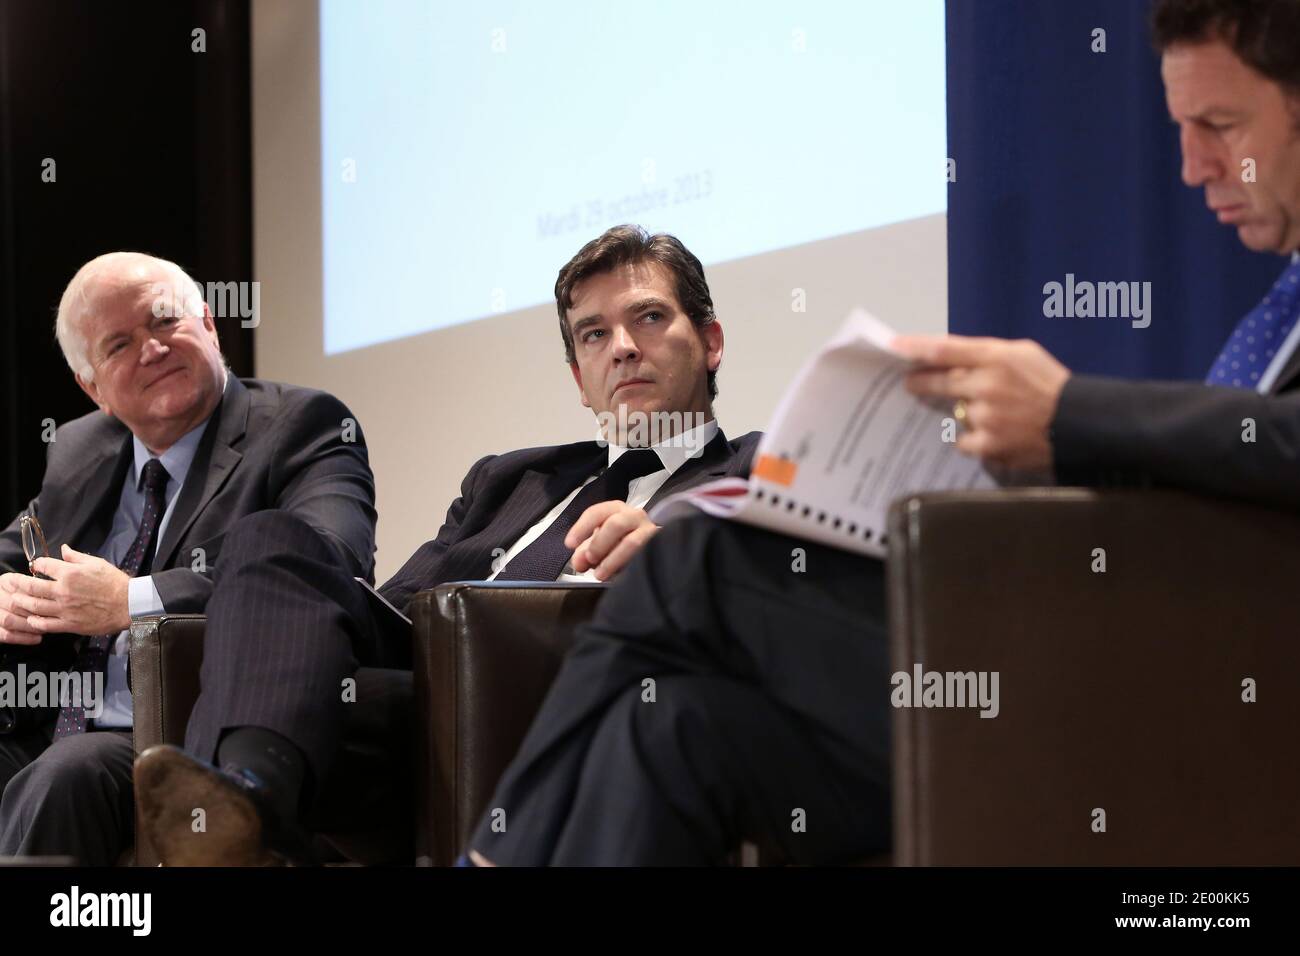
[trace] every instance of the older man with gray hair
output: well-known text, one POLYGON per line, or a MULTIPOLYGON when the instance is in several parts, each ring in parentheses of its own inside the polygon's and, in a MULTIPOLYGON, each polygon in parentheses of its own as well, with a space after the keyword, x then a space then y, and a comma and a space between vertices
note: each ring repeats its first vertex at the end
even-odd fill
MULTIPOLYGON (((176 264, 140 253, 116 252, 98 257, 79 269, 60 300, 56 336, 78 384, 99 409, 56 429, 41 487, 29 505, 0 535, 0 691, 0 763, 0 856, 71 855, 88 864, 111 864, 131 842, 133 831, 131 697, 127 681, 127 630, 133 617, 152 614, 202 612, 221 583, 223 545, 238 525, 263 534, 253 519, 274 511, 305 557, 369 580, 374 572, 374 484, 363 439, 347 407, 325 392, 232 376, 223 359, 213 318, 197 284, 176 264), (29 562, 22 543, 23 526, 41 528, 49 553, 29 562), (58 699, 34 690, 80 685, 79 697, 58 699)), ((286 792, 298 792, 309 771, 303 755, 268 716, 209 728, 222 763, 249 770, 250 778, 287 779, 286 792)))

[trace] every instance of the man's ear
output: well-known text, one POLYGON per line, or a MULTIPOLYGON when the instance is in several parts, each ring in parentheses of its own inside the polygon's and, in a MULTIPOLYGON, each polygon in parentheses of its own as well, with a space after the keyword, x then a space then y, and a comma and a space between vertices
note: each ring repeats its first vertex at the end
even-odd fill
POLYGON ((205 332, 209 334, 219 350, 219 340, 215 322, 208 305, 204 300, 203 308, 202 326, 205 332))
POLYGON ((724 348, 724 334, 720 323, 717 319, 700 329, 706 350, 706 366, 709 371, 717 371, 721 364, 724 348))
POLYGON ((109 406, 101 401, 99 389, 94 382, 86 382, 79 373, 74 376, 78 385, 89 398, 99 407, 102 412, 111 416, 113 414, 109 406))
POLYGON ((591 404, 586 395, 582 380, 582 373, 575 360, 569 363, 572 376, 579 389, 581 403, 584 407, 591 408, 591 404))

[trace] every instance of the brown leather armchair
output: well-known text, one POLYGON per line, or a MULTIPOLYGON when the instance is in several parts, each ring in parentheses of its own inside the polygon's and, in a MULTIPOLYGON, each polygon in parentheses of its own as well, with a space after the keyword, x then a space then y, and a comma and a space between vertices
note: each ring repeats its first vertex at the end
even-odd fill
MULTIPOLYGON (((348 708, 340 756, 332 773, 337 774, 342 785, 322 788, 332 796, 313 807, 307 822, 316 835, 316 848, 323 859, 368 864, 409 864, 413 861, 414 821, 412 766, 415 714, 412 708, 411 672, 364 668, 357 671, 357 705, 348 708)), ((134 717, 133 740, 136 754, 159 743, 183 745, 186 723, 198 695, 205 620, 201 615, 166 615, 133 621, 130 642, 130 670, 134 717)), ((137 818, 134 864, 140 866, 156 866, 158 859, 137 818)))
POLYGON ((1300 764, 1291 752, 1300 723, 1300 655, 1294 598, 1300 577, 1300 516, 1171 492, 1095 492, 1078 489, 1029 490, 922 495, 898 501, 891 516, 890 627, 894 670, 999 671, 1000 713, 992 720, 958 709, 897 709, 893 726, 894 857, 897 864, 1148 865, 1152 866, 1300 863, 1300 764), (1257 701, 1245 703, 1243 680, 1256 684, 1257 701), (1103 810, 1105 831, 1093 827, 1103 810))
POLYGON ((417 861, 425 865, 449 866, 463 851, 503 772, 514 755, 572 643, 575 628, 590 617, 605 587, 599 584, 530 584, 478 582, 446 584, 417 595, 408 609, 413 621, 416 712, 421 715, 417 730, 417 861))
MULTIPOLYGON (((1292 810, 1300 792, 1300 768, 1287 747, 1300 721, 1300 655, 1290 598, 1300 574, 1300 517, 1174 493, 1027 489, 913 496, 895 503, 890 528, 891 651, 895 670, 999 671, 1000 714, 984 720, 974 710, 898 709, 894 721, 894 863, 901 864, 1206 864, 1300 862, 1300 823, 1292 810), (1258 684, 1258 703, 1242 702, 1244 679, 1258 684), (1105 832, 1094 832, 1097 808, 1105 811, 1105 832), (1102 548, 1106 571, 1092 570, 1102 548)), ((448 584, 417 596, 413 605, 417 713, 417 854, 427 864, 448 865, 460 854, 543 698, 579 623, 591 616, 600 586, 480 584, 448 584)))

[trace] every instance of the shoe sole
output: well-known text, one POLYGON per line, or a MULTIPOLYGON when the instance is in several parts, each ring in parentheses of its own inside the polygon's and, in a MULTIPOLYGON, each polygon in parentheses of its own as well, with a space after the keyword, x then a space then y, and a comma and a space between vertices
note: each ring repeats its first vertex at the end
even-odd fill
POLYGON ((251 800, 215 772, 189 759, 179 750, 169 748, 164 752, 142 755, 134 773, 142 823, 163 865, 177 867, 212 866, 275 866, 280 862, 264 847, 261 818, 251 800), (196 833, 194 813, 198 808, 204 811, 204 829, 196 833))

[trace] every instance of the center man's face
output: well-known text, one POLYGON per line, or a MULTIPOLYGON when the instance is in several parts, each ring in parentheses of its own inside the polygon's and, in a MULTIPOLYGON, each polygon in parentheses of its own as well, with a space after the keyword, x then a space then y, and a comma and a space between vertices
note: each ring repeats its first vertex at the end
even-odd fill
POLYGON ((1288 98, 1281 87, 1248 66, 1222 41, 1176 44, 1161 57, 1168 111, 1179 127, 1183 158, 1182 177, 1189 186, 1204 186, 1207 206, 1225 223, 1236 226, 1241 243, 1253 250, 1286 253, 1300 248, 1300 103, 1288 98))
MULTIPOLYGON (((626 265, 587 278, 575 287, 567 317, 574 344, 575 360, 571 367, 584 404, 596 413, 631 416, 634 412, 649 416, 658 412, 711 413, 706 374, 720 365, 723 347, 723 332, 717 321, 698 328, 679 306, 670 271, 655 261, 626 265)), ((621 442, 620 437, 609 435, 610 440, 621 442)))

